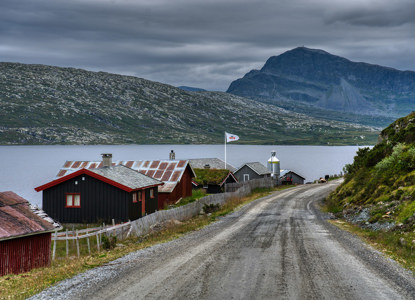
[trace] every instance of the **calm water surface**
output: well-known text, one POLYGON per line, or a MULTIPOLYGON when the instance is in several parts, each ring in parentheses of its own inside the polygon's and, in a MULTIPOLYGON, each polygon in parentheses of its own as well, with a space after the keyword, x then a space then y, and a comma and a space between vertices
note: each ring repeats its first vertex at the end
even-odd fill
MULTIPOLYGON (((112 145, 76 146, 0 146, 0 191, 13 191, 33 203, 41 206, 41 193, 37 193, 34 188, 53 180, 66 160, 101 160, 101 153, 113 153, 113 160, 137 160, 168 159, 170 150, 174 150, 176 154, 176 159, 205 158, 217 157, 224 160, 224 144, 220 145, 112 145)), ((239 145, 227 144, 227 162, 237 168, 247 162, 261 162, 265 166, 272 150, 276 150, 278 158, 281 162, 281 169, 290 169, 306 178, 306 182, 315 180, 326 174, 340 174, 345 164, 352 162, 358 148, 357 146, 285 146, 239 145)))

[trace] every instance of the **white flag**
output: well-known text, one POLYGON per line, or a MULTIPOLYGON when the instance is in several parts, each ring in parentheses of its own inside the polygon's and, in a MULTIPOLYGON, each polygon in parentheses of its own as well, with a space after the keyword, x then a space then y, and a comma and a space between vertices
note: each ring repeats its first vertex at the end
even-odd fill
POLYGON ((239 137, 236 135, 225 132, 226 140, 227 142, 231 142, 239 140, 239 137))

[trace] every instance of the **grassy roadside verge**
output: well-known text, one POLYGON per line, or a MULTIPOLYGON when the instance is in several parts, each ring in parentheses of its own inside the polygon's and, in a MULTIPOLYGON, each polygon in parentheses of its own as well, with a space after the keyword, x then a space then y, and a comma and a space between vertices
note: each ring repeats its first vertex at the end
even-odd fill
POLYGON ((343 230, 347 231, 356 235, 368 244, 388 257, 391 258, 400 264, 405 268, 415 273, 415 232, 384 231, 381 230, 377 231, 373 231, 368 229, 364 229, 358 226, 345 221, 343 220, 337 219, 329 221, 329 222, 343 230))
POLYGON ((106 251, 97 252, 90 255, 84 255, 79 258, 73 257, 56 260, 52 263, 50 267, 35 269, 26 273, 15 275, 12 274, 0 277, 0 299, 24 299, 36 294, 60 281, 74 276, 91 268, 97 267, 123 256, 131 252, 175 239, 191 231, 198 230, 217 220, 218 217, 223 216, 254 200, 268 195, 275 191, 288 188, 286 186, 273 189, 255 189, 251 195, 243 198, 233 198, 218 210, 209 215, 201 215, 177 225, 167 227, 160 231, 156 232, 137 238, 132 238, 121 242, 122 246, 106 251))

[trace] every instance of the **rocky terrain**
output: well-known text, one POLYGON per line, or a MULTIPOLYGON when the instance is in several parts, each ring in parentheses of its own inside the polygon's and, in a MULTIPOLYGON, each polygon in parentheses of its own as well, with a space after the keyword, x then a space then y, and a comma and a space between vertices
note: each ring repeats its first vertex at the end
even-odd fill
POLYGON ((238 143, 263 144, 305 144, 336 145, 353 144, 368 145, 376 142, 378 131, 372 127, 308 116, 301 113, 293 113, 278 107, 227 93, 217 92, 189 92, 172 86, 134 77, 69 68, 11 63, 0 63, 0 144, 6 145, 15 144, 127 144, 131 143, 144 144, 192 144, 223 143, 225 130, 240 136, 238 143))
POLYGON ((395 119, 406 115, 415 109, 415 72, 409 71, 401 71, 390 68, 358 62, 353 62, 344 58, 330 54, 322 50, 299 47, 277 56, 270 57, 261 70, 252 70, 243 77, 232 82, 227 91, 229 93, 277 105, 293 111, 304 112, 314 116, 324 116, 338 120, 349 120, 367 124, 387 126, 395 119))
POLYGON ((415 225, 415 111, 407 116, 396 121, 381 132, 378 144, 371 149, 363 148, 358 151, 353 163, 345 167, 345 181, 327 200, 328 205, 332 211, 347 219, 364 227, 377 230, 381 229, 396 230, 409 233, 413 233, 415 225))

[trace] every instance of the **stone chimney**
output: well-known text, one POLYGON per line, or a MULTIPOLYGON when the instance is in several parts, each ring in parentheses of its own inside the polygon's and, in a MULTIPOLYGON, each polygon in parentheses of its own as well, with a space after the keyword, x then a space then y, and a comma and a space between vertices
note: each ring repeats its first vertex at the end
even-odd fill
POLYGON ((111 167, 112 165, 112 154, 107 153, 103 153, 105 154, 102 154, 103 167, 111 167))
POLYGON ((174 150, 171 150, 170 154, 169 155, 169 159, 171 160, 175 160, 175 154, 174 150))

